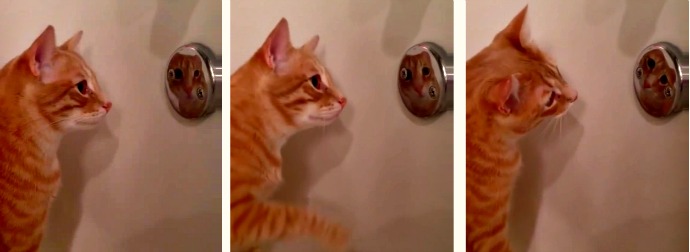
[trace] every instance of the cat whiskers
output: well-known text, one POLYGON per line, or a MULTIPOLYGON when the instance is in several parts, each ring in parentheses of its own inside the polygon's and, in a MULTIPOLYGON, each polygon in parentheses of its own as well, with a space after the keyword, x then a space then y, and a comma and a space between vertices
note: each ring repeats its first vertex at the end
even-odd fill
POLYGON ((549 138, 553 132, 554 130, 555 120, 554 122, 553 118, 550 118, 546 120, 546 124, 540 131, 540 137, 549 138))
POLYGON ((559 130, 559 136, 557 137, 561 138, 562 134, 562 125, 563 120, 562 118, 564 117, 558 117, 557 120, 558 120, 559 130))
MULTIPOLYGON (((67 117, 56 120, 45 125, 42 127, 48 127, 56 124, 62 122, 73 119, 78 120, 84 118, 86 118, 86 116, 80 115, 81 116, 73 117, 67 117)), ((12 134, 13 134, 26 127, 26 126, 35 122, 44 119, 42 118, 34 118, 31 120, 29 120, 21 125, 18 129, 12 132, 12 134)))

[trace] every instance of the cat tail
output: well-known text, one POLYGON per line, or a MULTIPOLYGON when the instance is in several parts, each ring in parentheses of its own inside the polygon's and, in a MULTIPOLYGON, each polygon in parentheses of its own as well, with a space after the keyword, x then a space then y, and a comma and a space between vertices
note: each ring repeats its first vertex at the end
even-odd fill
POLYGON ((239 247, 248 246, 252 244, 259 244, 268 243, 279 240, 303 236, 311 236, 316 238, 334 251, 344 251, 349 241, 349 231, 340 225, 332 222, 312 211, 306 208, 281 203, 257 200, 253 200, 231 206, 232 215, 231 224, 231 239, 232 247, 238 246, 239 247))

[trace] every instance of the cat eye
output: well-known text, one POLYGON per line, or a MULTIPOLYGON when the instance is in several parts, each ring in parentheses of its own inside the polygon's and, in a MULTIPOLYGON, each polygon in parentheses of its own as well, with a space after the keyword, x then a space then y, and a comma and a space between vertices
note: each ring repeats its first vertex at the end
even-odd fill
POLYGON ((183 76, 183 73, 181 69, 177 68, 173 69, 169 69, 168 72, 168 78, 176 80, 181 80, 183 76))
POLYGON ((430 73, 430 69, 428 67, 424 67, 423 66, 422 71, 423 76, 428 77, 430 73))
POLYGON ((321 86, 320 75, 316 74, 318 75, 312 75, 314 76, 310 77, 310 80, 309 80, 311 84, 315 89, 320 90, 321 88, 321 86))
POLYGON ((194 78, 198 78, 200 74, 199 70, 194 70, 193 74, 194 78))
POLYGON ((400 73, 400 78, 408 81, 412 79, 412 76, 410 72, 407 68, 401 68, 400 73))
POLYGON ((548 108, 552 107, 555 103, 555 101, 557 96, 556 92, 552 91, 551 90, 551 94, 546 104, 545 103, 546 108, 548 108))
POLYGON ((668 78, 666 74, 663 74, 660 78, 659 80, 662 86, 663 84, 664 86, 668 84, 668 78))
POLYGON ((648 58, 647 63, 648 68, 651 70, 653 70, 656 64, 654 59, 650 58, 648 58))
POLYGON ((203 100, 204 96, 204 90, 201 88, 197 88, 196 91, 196 95, 198 99, 203 100))
POLYGON ((88 94, 89 90, 87 85, 86 80, 81 80, 83 81, 78 82, 75 86, 78 91, 83 95, 84 95, 88 94))

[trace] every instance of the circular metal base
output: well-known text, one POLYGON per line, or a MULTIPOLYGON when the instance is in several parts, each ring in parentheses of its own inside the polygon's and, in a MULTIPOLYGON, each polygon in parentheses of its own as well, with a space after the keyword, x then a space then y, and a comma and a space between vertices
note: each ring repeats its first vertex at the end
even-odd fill
POLYGON ((437 115, 447 110, 452 110, 453 104, 453 61, 452 54, 449 54, 439 46, 430 42, 425 42, 413 46, 406 51, 401 61, 398 73, 398 91, 405 106, 409 112, 418 117, 429 117, 437 115))
POLYGON ((688 108, 688 56, 682 52, 679 48, 668 42, 659 42, 646 47, 637 58, 635 68, 633 71, 633 84, 637 99, 643 109, 649 114, 655 117, 667 117, 688 108))
POLYGON ((220 62, 210 48, 198 43, 192 43, 180 47, 171 55, 166 72, 165 85, 167 96, 171 105, 176 112, 181 116, 188 119, 193 119, 203 117, 214 112, 219 105, 221 81, 221 66, 220 62))

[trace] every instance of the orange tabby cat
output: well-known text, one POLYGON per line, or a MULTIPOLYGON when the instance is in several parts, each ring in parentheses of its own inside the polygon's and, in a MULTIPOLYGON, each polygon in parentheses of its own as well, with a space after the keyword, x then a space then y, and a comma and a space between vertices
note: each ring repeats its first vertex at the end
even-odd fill
POLYGON ((467 183, 467 251, 485 252, 494 251, 512 251, 505 233, 507 221, 508 204, 514 181, 521 163, 521 156, 517 144, 518 139, 530 131, 546 118, 565 114, 570 106, 577 98, 577 92, 566 83, 556 66, 535 45, 531 44, 523 29, 527 6, 510 23, 504 30, 497 34, 491 44, 467 61, 467 145, 466 179, 467 183))
POLYGON ((438 97, 440 91, 442 87, 439 85, 435 75, 431 72, 432 66, 427 64, 433 60, 427 52, 419 52, 418 54, 412 55, 406 54, 402 60, 399 73, 398 78, 403 84, 398 91, 402 94, 407 94, 401 96, 404 104, 409 109, 416 115, 427 116, 431 116, 437 109, 440 104, 438 97), (408 96, 412 97, 416 96, 423 97, 425 103, 421 105, 417 105, 409 100, 408 96))
POLYGON ((319 40, 316 36, 300 48, 294 48, 290 41, 288 23, 282 18, 257 52, 231 76, 231 242, 233 251, 257 251, 259 246, 282 239, 300 236, 309 235, 317 238, 335 250, 343 249, 349 238, 349 232, 339 225, 325 219, 307 208, 270 201, 267 198, 282 181, 281 168, 281 148, 288 138, 297 132, 311 127, 328 125, 336 120, 346 104, 346 99, 334 85, 326 69, 313 54, 319 40))
POLYGON ((655 116, 661 116, 673 106, 674 99, 672 99, 672 94, 676 92, 675 87, 676 77, 674 67, 667 64, 666 57, 660 50, 654 50, 648 53, 646 57, 642 57, 638 63, 641 67, 641 79, 643 83, 642 88, 643 96, 641 97, 648 110, 655 116))
POLYGON ((202 62, 200 58, 192 55, 175 54, 170 60, 168 73, 167 77, 170 91, 173 99, 179 101, 172 105, 177 107, 181 113, 191 115, 198 114, 203 111, 206 104, 204 97, 204 90, 207 90, 206 83, 203 76, 202 62))
POLYGON ((91 128, 104 118, 112 105, 101 93, 96 78, 79 54, 74 51, 81 38, 80 31, 61 46, 56 48, 54 30, 52 26, 48 26, 26 51, 6 64, 0 71, 0 251, 37 251, 42 237, 48 211, 60 185, 60 169, 57 157, 57 149, 63 135, 68 131, 91 128))

